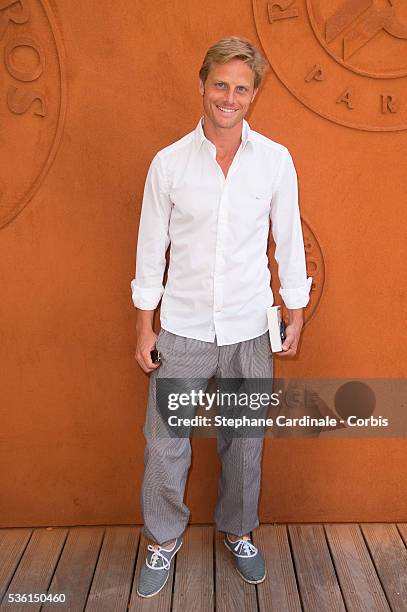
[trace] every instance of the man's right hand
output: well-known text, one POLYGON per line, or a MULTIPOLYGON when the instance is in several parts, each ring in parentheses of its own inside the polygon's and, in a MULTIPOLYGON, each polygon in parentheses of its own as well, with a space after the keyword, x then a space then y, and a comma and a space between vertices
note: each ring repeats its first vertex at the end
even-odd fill
POLYGON ((157 336, 152 329, 150 330, 137 331, 137 340, 135 358, 142 369, 147 373, 149 373, 158 368, 161 364, 157 363, 153 363, 150 353, 155 347, 157 336))
POLYGON ((137 338, 135 357, 136 360, 142 369, 148 374, 159 367, 161 363, 153 363, 150 353, 155 348, 157 337, 158 337, 153 330, 153 319, 154 311, 145 311, 137 309, 137 324, 136 328, 137 338))

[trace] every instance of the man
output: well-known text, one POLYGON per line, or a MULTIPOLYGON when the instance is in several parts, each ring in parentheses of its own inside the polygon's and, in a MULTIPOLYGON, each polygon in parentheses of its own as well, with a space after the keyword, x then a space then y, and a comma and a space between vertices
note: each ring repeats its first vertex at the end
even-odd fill
MULTIPOLYGON (((272 354, 268 337, 266 309, 273 303, 267 257, 267 240, 270 222, 275 243, 282 297, 288 310, 289 321, 282 354, 289 357, 296 354, 303 322, 303 308, 308 302, 311 279, 307 279, 301 226, 297 198, 297 181, 293 162, 286 148, 251 130, 244 118, 258 91, 266 68, 265 58, 249 41, 235 37, 220 40, 208 50, 199 74, 199 90, 203 100, 203 115, 195 130, 161 151, 153 159, 146 181, 139 231, 135 279, 131 282, 133 302, 137 309, 137 344, 135 358, 144 371, 151 374, 148 405, 144 433, 146 438, 145 471, 141 494, 145 536, 152 540, 139 579, 138 594, 144 597, 156 595, 166 583, 172 559, 182 544, 182 534, 189 520, 189 510, 183 502, 185 484, 190 462, 190 438, 164 435, 162 412, 157 407, 157 383, 169 379, 182 379, 183 390, 204 389, 211 377, 265 379, 272 377, 272 354), (158 339, 153 330, 153 314, 161 299, 161 329, 158 339), (167 283, 164 290, 165 253, 170 244, 170 260, 167 283), (150 352, 156 347, 161 353, 161 363, 153 363, 150 352)), ((259 525, 257 510, 260 485, 260 466, 263 438, 231 438, 217 431, 221 473, 215 517, 217 528, 225 533, 225 544, 233 555, 236 569, 244 580, 252 584, 262 583, 266 574, 264 559, 250 539, 250 532, 259 525)))

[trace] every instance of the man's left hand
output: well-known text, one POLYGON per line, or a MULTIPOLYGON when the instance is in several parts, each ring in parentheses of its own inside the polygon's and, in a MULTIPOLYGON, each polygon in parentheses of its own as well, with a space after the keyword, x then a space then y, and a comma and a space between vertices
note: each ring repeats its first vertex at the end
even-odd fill
POLYGON ((290 356, 292 357, 296 355, 301 333, 302 325, 294 324, 289 324, 286 328, 286 338, 282 346, 282 351, 277 354, 280 356, 290 356))
POLYGON ((288 324, 286 328, 286 338, 282 346, 282 351, 276 354, 285 357, 294 357, 296 354, 303 325, 303 308, 299 308, 297 309, 288 309, 288 324))

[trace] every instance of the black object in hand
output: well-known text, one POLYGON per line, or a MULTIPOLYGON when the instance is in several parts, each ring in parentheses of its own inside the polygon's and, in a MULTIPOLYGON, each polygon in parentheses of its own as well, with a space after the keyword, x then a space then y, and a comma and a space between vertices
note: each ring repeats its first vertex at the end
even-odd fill
POLYGON ((284 321, 283 318, 280 322, 280 336, 282 344, 285 341, 286 337, 286 326, 284 321))
POLYGON ((159 351, 157 349, 153 349, 150 353, 151 359, 153 363, 159 363, 161 359, 159 351))

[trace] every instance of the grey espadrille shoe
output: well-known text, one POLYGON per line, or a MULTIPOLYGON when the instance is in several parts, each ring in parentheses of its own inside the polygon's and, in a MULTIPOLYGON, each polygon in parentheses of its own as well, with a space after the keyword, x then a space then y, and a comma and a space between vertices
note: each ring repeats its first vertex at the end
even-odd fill
POLYGON ((250 538, 245 537, 240 538, 235 541, 231 541, 226 533, 224 540, 225 545, 232 553, 234 555, 235 567, 242 579, 251 584, 258 584, 264 581, 266 574, 265 562, 261 554, 251 541, 250 538))
POLYGON ((158 545, 148 545, 147 549, 148 551, 145 563, 143 565, 140 572, 137 594, 142 597, 151 597, 157 594, 165 585, 168 579, 171 561, 182 545, 182 538, 178 537, 175 542, 172 549, 168 550, 158 545))

